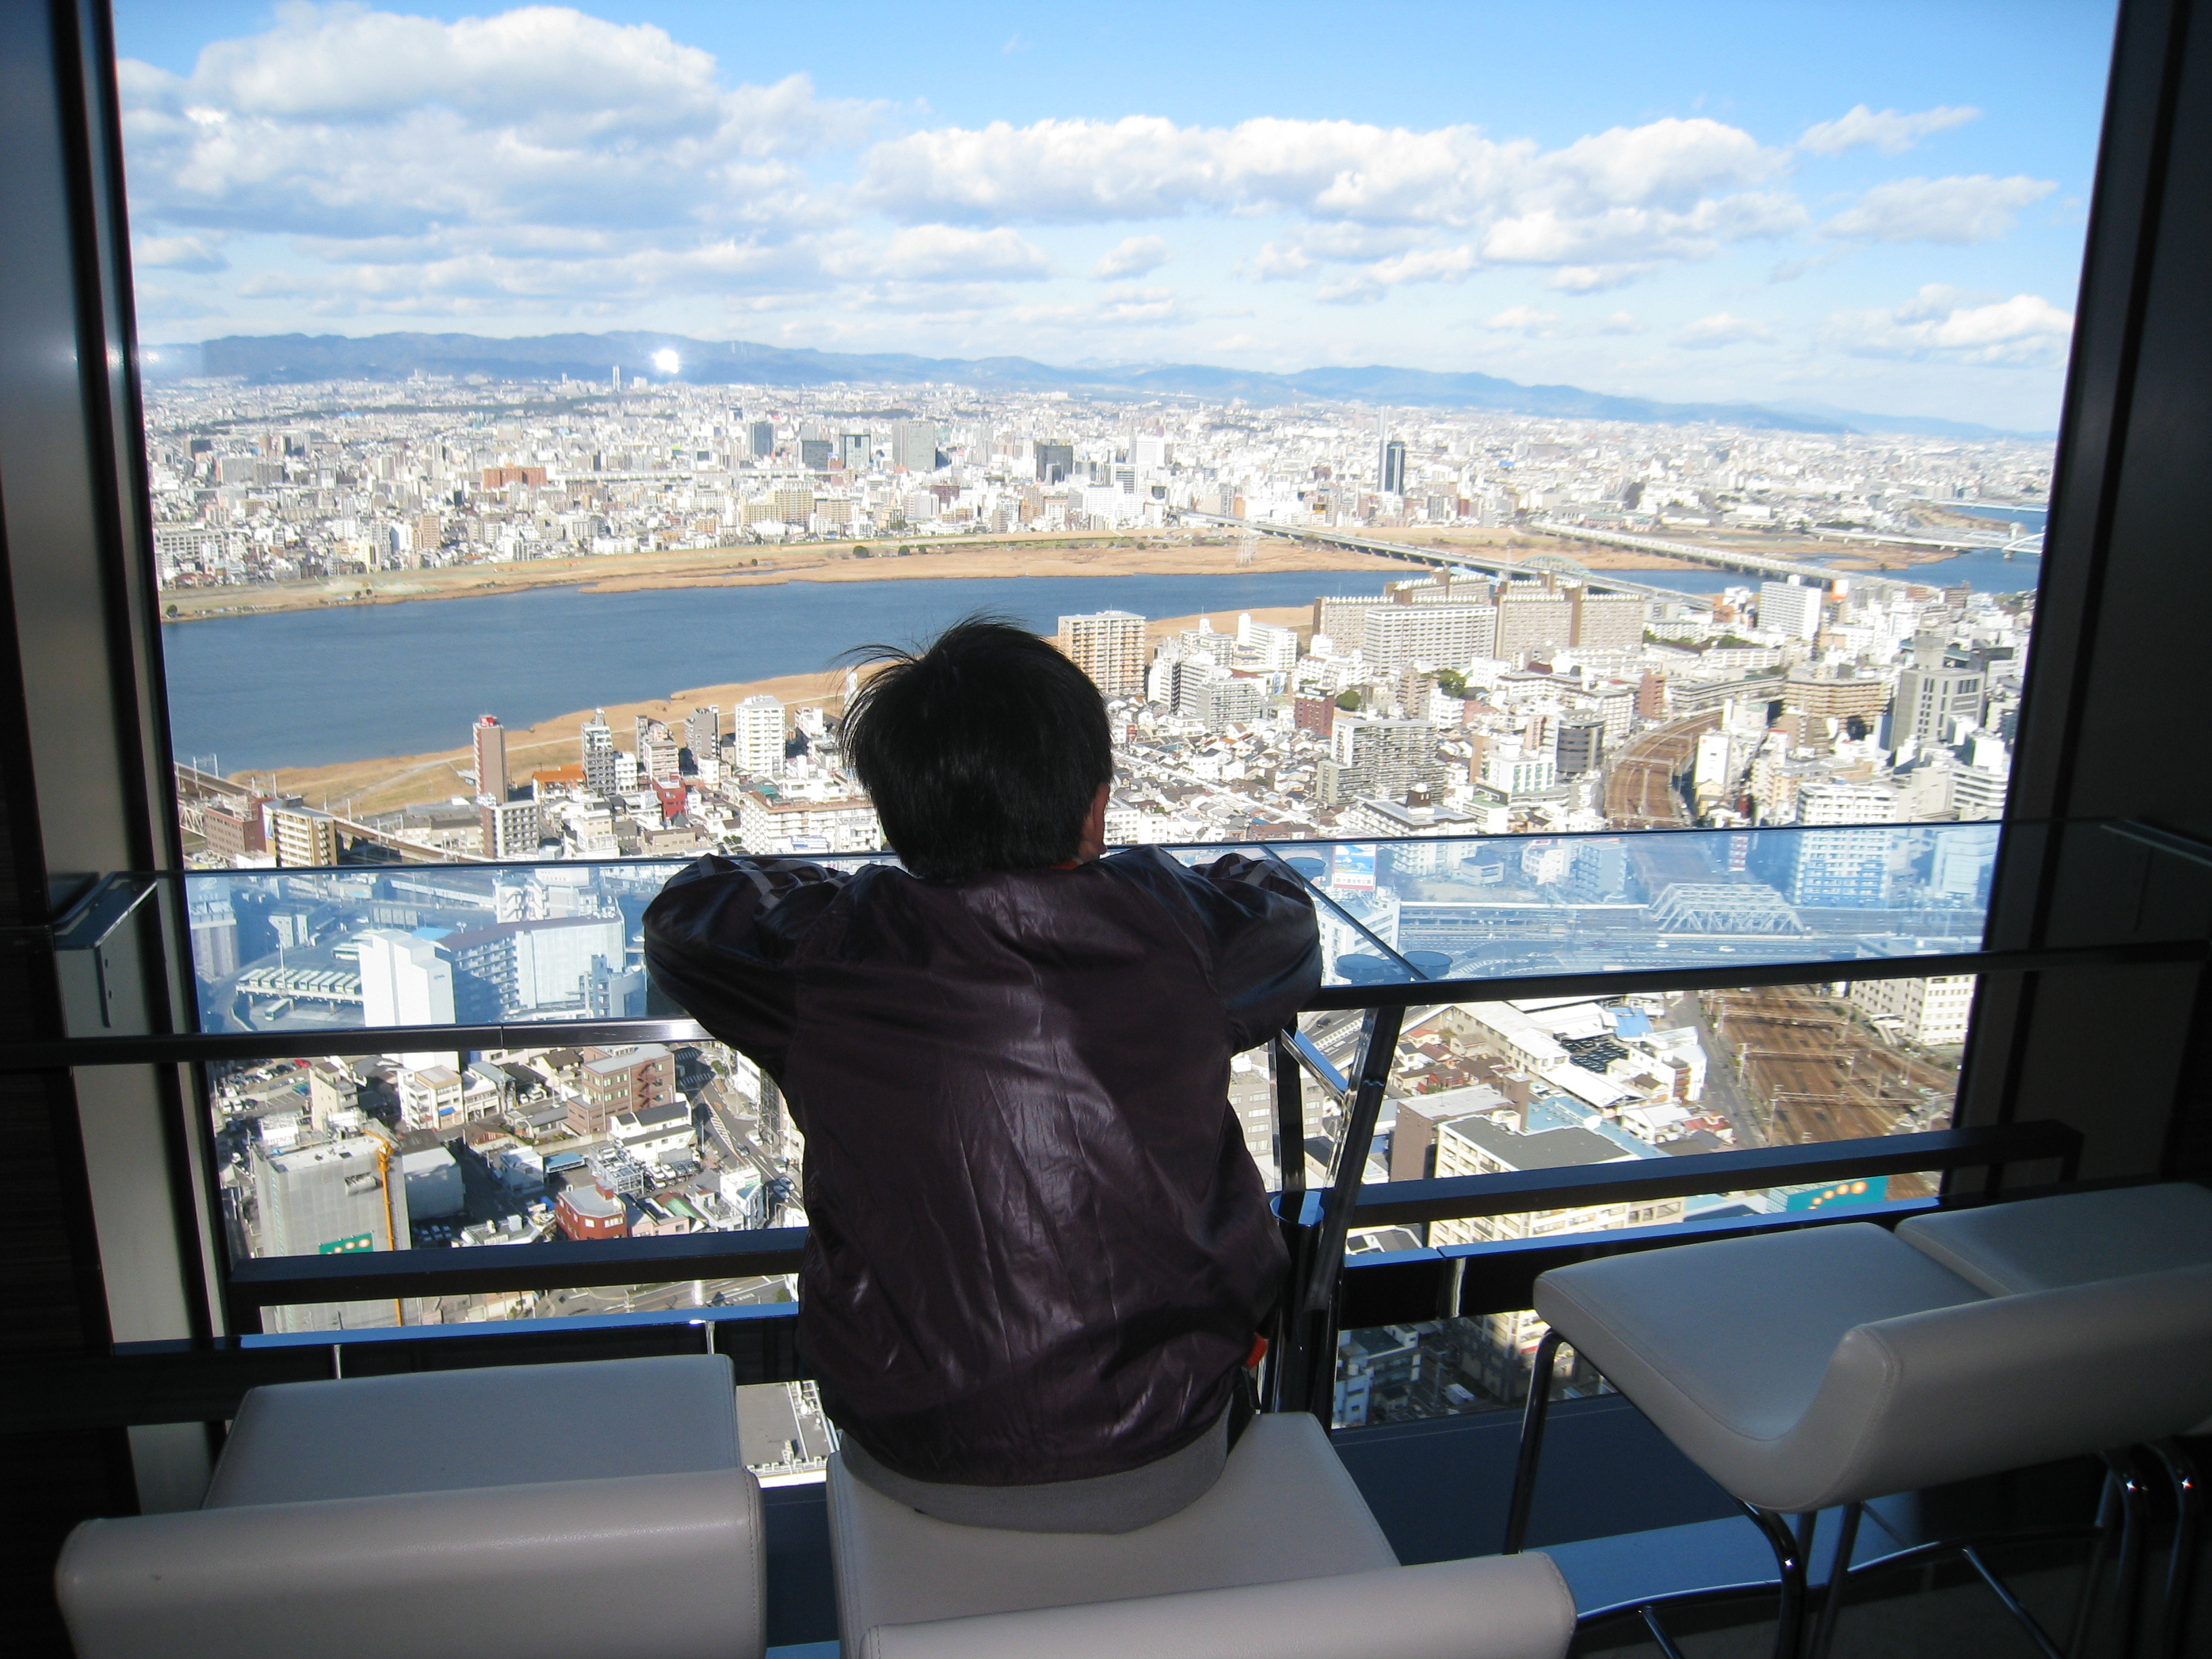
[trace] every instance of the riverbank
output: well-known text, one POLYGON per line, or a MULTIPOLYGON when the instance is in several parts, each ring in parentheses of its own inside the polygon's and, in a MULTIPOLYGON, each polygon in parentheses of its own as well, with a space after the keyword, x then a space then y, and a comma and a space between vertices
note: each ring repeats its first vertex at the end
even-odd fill
MULTIPOLYGON (((293 583, 167 590, 162 596, 164 621, 176 622, 447 599, 481 598, 556 586, 594 593, 818 582, 994 579, 1015 576, 1098 577, 1389 570, 1395 574, 1418 574, 1401 562, 1340 548, 1224 531, 1048 532, 962 538, 745 546, 533 560, 421 570, 384 571, 293 583)), ((1388 532, 1385 537, 1429 549, 1516 561, 1563 546, 1553 538, 1517 535, 1506 528, 1388 532)), ((1571 556, 1590 569, 1618 571, 1699 568, 1695 563, 1627 550, 1577 544, 1571 556)))
POLYGON ((772 586, 797 581, 831 583, 1046 576, 1097 577, 1257 574, 1306 571, 1407 570, 1398 562, 1346 550, 1261 538, 1180 532, 1146 535, 1064 533, 877 543, 805 544, 793 547, 745 546, 473 564, 440 569, 385 571, 295 583, 169 590, 162 595, 164 621, 174 622, 447 599, 480 598, 556 587, 601 594, 666 589, 772 586))
MULTIPOLYGON (((467 795, 474 787, 462 775, 474 766, 472 749, 464 746, 428 753, 230 775, 269 793, 302 797, 307 804, 355 817, 467 795)), ((844 672, 835 670, 678 690, 665 697, 606 705, 603 712, 620 748, 631 748, 635 719, 643 715, 679 729, 693 708, 718 706, 726 731, 734 704, 757 694, 775 696, 788 708, 816 705, 834 715, 842 711, 844 672)), ((520 786, 533 771, 580 763, 580 728, 596 711, 586 708, 507 731, 507 750, 511 779, 520 786)), ((1254 608, 1255 619, 1295 626, 1310 622, 1310 605, 1254 608)), ((1150 621, 1147 630, 1155 639, 1199 626, 1195 614, 1150 621)), ((1236 617, 1213 613, 1213 624, 1224 631, 1233 628, 1236 617)))

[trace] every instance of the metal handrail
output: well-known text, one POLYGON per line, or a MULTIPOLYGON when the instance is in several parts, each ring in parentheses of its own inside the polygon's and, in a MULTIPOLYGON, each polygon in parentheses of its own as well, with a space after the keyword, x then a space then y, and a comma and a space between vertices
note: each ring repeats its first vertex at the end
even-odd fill
MULTIPOLYGON (((1585 994, 1608 997, 1700 988, 1786 985, 1844 977, 1852 981, 2202 963, 2212 951, 2206 939, 2179 939, 1863 958, 1831 957, 1674 969, 1628 969, 1516 977, 1431 979, 1322 987, 1307 1000, 1303 1011, 1319 1012, 1585 994)), ((323 1030, 236 1033, 185 1033, 0 1041, 0 1073, 109 1065, 179 1064, 222 1060, 362 1055, 416 1050, 493 1049, 653 1042, 675 1043, 711 1041, 710 1033, 688 1016, 413 1026, 337 1027, 323 1030)))

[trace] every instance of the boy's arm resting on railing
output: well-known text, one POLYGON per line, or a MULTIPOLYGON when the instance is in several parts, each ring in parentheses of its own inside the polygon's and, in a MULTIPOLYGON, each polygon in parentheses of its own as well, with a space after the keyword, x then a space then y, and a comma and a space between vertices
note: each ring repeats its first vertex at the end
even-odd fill
POLYGON ((794 1023, 797 985, 793 963, 799 941, 853 878, 851 874, 792 858, 734 859, 710 854, 679 872, 649 904, 642 921, 646 965, 658 988, 716 1036, 752 1056, 773 1074, 782 1071, 794 1023))
POLYGON ((1213 935, 1215 977, 1240 1050, 1258 1046, 1294 1018, 1320 984, 1322 959, 1311 897, 1293 875, 1275 863, 1229 854, 1194 872, 1211 896, 1206 906, 1213 935))

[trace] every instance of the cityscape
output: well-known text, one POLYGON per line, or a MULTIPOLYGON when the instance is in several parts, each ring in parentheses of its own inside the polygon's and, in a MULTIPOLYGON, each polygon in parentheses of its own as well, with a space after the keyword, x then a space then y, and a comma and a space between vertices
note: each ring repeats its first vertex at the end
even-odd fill
MULTIPOLYGON (((1316 891, 1330 980, 1505 978, 1634 966, 1724 966, 1737 949, 1810 963, 1973 948, 1989 888, 2025 656, 2048 457, 2031 444, 1321 406, 1285 409, 998 394, 969 388, 725 389, 611 377, 606 384, 179 385, 160 389, 148 417, 162 586, 179 609, 350 602, 360 584, 675 553, 748 572, 764 559, 1005 559, 1053 544, 1168 555, 1292 545, 1387 579, 1355 583, 1316 568, 1306 605, 1167 619, 1121 608, 1109 563, 1097 609, 1060 616, 1054 637, 1105 696, 1117 750, 1108 840, 1177 847, 1273 843, 1316 891)), ((759 689, 665 720, 582 714, 565 747, 511 758, 508 726, 486 710, 422 800, 331 804, 187 763, 179 771, 203 1027, 272 1032, 619 1017, 648 1012, 637 918, 667 874, 706 850, 854 860, 880 853, 881 832, 837 745, 844 675, 797 699, 759 689)), ((239 1255, 454 1247, 801 1224, 799 1136, 770 1079, 719 1043, 418 1053, 210 1068, 226 1220, 239 1255)), ((1366 1178, 1401 1180, 1915 1130, 1947 1121, 1972 981, 1936 977, 1599 999, 1455 1002, 1412 1010, 1366 1178)), ((1533 1316, 1347 1334, 1338 1381, 1340 1423, 1497 1407, 1514 1399, 1533 1316)), ((284 1329, 514 1318, 787 1298, 787 1281, 766 1279, 279 1310, 284 1329)), ((1914 1194, 1906 1178, 1431 1227, 1429 1243, 1476 1242, 1505 1228, 1584 1231, 1914 1194)), ((1230 1108, 1270 1181, 1283 1170, 1267 1063, 1237 1058, 1230 1108)), ((1308 1092, 1307 1179, 1323 1181, 1343 1129, 1336 1102, 1308 1092)), ((1307 1019, 1322 1052, 1348 1069, 1358 1018, 1307 1019)), ((1356 1253, 1424 1243, 1401 1228, 1353 1237, 1356 1253)), ((823 1432, 794 1400, 793 1446, 823 1432)), ((877 580, 888 615, 911 588, 877 580)))
MULTIPOLYGON (((1900 1133, 1947 1123, 1975 991, 1968 977, 1844 978, 1847 963, 1969 950, 1979 939, 2012 762, 2103 81, 2098 8, 1993 33, 1965 13, 1917 15, 1911 54, 1855 16, 1617 14, 1565 35, 1543 15, 1470 8, 1423 19, 1424 49, 1318 17, 1255 31, 1238 11, 851 18, 830 53, 811 15, 683 9, 652 23, 550 5, 477 19, 304 6, 264 21, 127 7, 118 20, 156 568, 200 1027, 314 1048, 318 1033, 659 1015, 638 949, 641 910, 674 870, 717 851, 853 864, 890 855, 839 744, 848 647, 921 636, 974 605, 1047 634, 1100 688, 1115 743, 1108 842, 1279 858, 1313 892, 1332 987, 1695 968, 1717 988, 1622 996, 1464 998, 1409 1007, 1364 1180, 1405 1181, 1900 1133), (1731 962, 1806 963, 1802 984, 1729 989, 1731 962)), ((803 1225, 802 1137, 770 1077, 705 1041, 410 1052, 207 1066, 224 1221, 237 1256, 507 1244, 803 1225)), ((1517 1315, 1345 1333, 1334 1416, 1346 1425, 1510 1404, 1540 1328, 1517 1315)), ((789 1281, 765 1278, 271 1310, 287 1331, 544 1317, 779 1301, 789 1281)), ((1905 1176, 1352 1234, 1355 1253, 1912 1196, 1905 1176)), ((1325 1181, 1345 1139, 1340 1102, 1310 1083, 1297 1146, 1279 1135, 1267 1054, 1234 1060, 1228 1108, 1265 1178, 1325 1181)), ((746 1405, 764 1479, 806 1478, 835 1436, 798 1384, 746 1405)), ((1304 1018, 1322 1060, 1351 1070, 1358 1015, 1304 1018)))

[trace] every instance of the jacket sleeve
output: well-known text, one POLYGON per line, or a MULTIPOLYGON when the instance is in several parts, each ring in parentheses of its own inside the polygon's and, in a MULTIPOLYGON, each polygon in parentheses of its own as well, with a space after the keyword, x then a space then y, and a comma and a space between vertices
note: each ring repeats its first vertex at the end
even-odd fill
POLYGON ((1197 872, 1212 893, 1216 979, 1240 1050, 1261 1045, 1276 1030, 1291 1022, 1321 982, 1321 958, 1317 927, 1310 896, 1293 874, 1274 862, 1227 854, 1197 872))
POLYGON ((849 881, 849 875, 791 859, 732 859, 716 855, 702 859, 677 875, 648 905, 642 920, 644 959, 654 985, 721 1041, 742 1051, 779 1079, 784 1070, 796 1018, 798 948, 806 933, 849 881))

